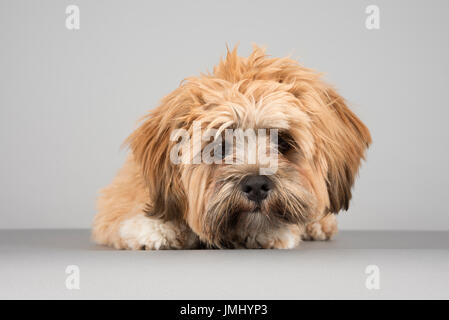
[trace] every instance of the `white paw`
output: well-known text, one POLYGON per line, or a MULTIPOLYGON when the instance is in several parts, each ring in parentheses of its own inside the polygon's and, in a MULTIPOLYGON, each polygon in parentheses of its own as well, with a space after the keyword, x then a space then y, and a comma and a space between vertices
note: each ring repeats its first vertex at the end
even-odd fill
POLYGON ((181 227, 171 222, 165 222, 159 219, 151 218, 146 216, 142 213, 123 222, 119 231, 122 245, 126 249, 138 250, 140 249, 149 250, 172 249, 178 249, 187 248, 192 246, 192 232, 185 227, 181 227))
POLYGON ((295 226, 288 226, 281 228, 267 232, 258 234, 255 236, 250 236, 246 238, 245 245, 246 248, 253 248, 276 249, 290 249, 295 247, 299 245, 300 239, 300 232, 299 227, 295 226))
POLYGON ((323 241, 328 240, 337 233, 337 221, 335 215, 329 215, 316 222, 309 223, 306 227, 305 233, 302 236, 303 240, 312 240, 323 241))

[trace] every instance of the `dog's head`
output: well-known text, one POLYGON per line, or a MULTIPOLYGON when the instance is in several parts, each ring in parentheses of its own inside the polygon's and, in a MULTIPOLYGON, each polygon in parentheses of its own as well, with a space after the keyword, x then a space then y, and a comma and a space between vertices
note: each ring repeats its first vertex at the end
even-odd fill
POLYGON ((163 99, 160 106, 154 110, 144 119, 142 124, 128 139, 136 161, 140 164, 149 192, 148 214, 167 220, 184 220, 205 243, 219 247, 237 246, 253 235, 288 224, 301 225, 326 214, 348 209, 353 182, 366 149, 371 141, 368 129, 347 107, 343 99, 313 71, 288 58, 269 58, 257 46, 248 58, 238 57, 235 48, 215 68, 213 73, 187 79, 174 91, 163 99), (266 161, 261 161, 261 153, 266 161))

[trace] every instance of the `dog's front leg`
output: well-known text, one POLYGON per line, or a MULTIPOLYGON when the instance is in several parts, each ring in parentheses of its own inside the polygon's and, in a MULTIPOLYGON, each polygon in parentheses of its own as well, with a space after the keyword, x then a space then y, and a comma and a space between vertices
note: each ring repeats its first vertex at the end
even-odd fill
POLYGON ((99 244, 112 246, 118 249, 130 249, 134 250, 145 249, 183 249, 195 247, 198 241, 196 235, 183 222, 167 221, 147 216, 144 212, 149 201, 147 188, 140 173, 141 169, 134 161, 132 156, 130 156, 111 184, 102 190, 98 202, 98 212, 94 220, 92 234, 93 240, 99 244))
POLYGON ((98 215, 95 221, 93 232, 93 239, 100 244, 112 246, 117 249, 140 250, 184 249, 195 248, 198 244, 198 237, 193 233, 189 227, 180 222, 164 221, 157 218, 149 217, 142 211, 136 213, 131 212, 125 215, 118 216, 104 215, 98 215))
POLYGON ((294 225, 286 225, 279 228, 264 232, 253 235, 247 236, 244 242, 244 248, 255 249, 259 248, 264 249, 290 249, 296 247, 300 243, 302 230, 304 229, 300 226, 294 225))
POLYGON ((183 224, 169 221, 165 221, 155 218, 149 217, 142 213, 123 221, 119 230, 120 243, 125 249, 140 250, 181 249, 194 248, 197 242, 197 238, 190 229, 190 228, 183 224))
POLYGON ((336 214, 329 214, 324 217, 320 220, 309 223, 306 227, 305 232, 302 236, 302 240, 320 240, 322 241, 330 239, 338 232, 336 214))

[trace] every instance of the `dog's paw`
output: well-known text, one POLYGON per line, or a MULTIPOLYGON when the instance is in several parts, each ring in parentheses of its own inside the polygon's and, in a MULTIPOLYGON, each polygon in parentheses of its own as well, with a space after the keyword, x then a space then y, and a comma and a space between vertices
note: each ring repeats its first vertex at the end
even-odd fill
POLYGON ((295 247, 299 244, 300 240, 300 232, 299 227, 291 225, 286 227, 275 230, 268 232, 258 234, 254 236, 248 236, 245 241, 245 247, 252 249, 290 249, 295 247))
POLYGON ((159 219, 152 218, 148 217, 143 214, 141 214, 124 221, 123 222, 119 231, 120 237, 120 245, 121 249, 141 250, 154 250, 190 248, 194 246, 195 241, 193 233, 184 226, 180 226, 172 222, 165 222, 159 219))
POLYGON ((305 232, 302 236, 302 239, 310 241, 313 240, 323 241, 331 239, 338 231, 337 224, 337 220, 334 214, 331 214, 326 216, 319 221, 314 222, 310 223, 306 226, 305 232))

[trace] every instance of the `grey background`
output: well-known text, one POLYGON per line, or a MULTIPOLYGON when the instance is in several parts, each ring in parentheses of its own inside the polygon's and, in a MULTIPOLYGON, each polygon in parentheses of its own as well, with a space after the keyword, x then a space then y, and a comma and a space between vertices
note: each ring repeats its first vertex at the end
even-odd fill
POLYGON ((276 56, 291 54, 305 65, 326 73, 326 77, 350 101, 352 108, 370 128, 374 141, 355 187, 354 198, 349 212, 340 214, 340 224, 343 229, 449 230, 449 218, 447 200, 449 176, 447 87, 449 78, 448 14, 449 2, 445 1, 162 1, 12 1, 0 0, 0 228, 88 228, 95 213, 95 200, 98 189, 109 183, 127 155, 118 148, 134 127, 138 118, 157 105, 160 98, 175 88, 183 78, 211 69, 225 53, 225 44, 234 45, 240 43, 240 54, 248 55, 252 42, 267 46, 269 54, 276 56), (70 4, 78 4, 81 11, 81 30, 71 32, 65 28, 65 7, 70 4), (381 30, 365 29, 365 9, 368 4, 378 4, 381 15, 381 30))

